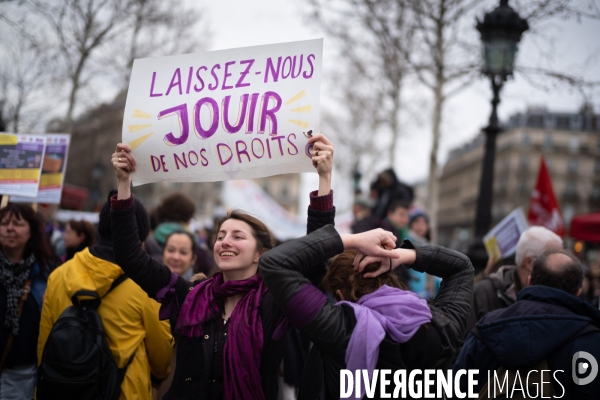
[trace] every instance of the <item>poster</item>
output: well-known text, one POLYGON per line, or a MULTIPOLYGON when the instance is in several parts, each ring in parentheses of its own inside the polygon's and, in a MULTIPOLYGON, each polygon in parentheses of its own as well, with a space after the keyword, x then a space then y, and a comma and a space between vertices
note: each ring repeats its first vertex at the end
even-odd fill
POLYGON ((521 235, 528 227, 527 222, 521 208, 517 208, 503 219, 487 234, 483 238, 488 255, 492 258, 494 263, 515 253, 518 241, 521 235))
POLYGON ((5 195, 15 195, 33 198, 37 196, 40 180, 42 161, 44 157, 45 143, 45 135, 15 134, 0 134, 0 194, 5 195))
POLYGON ((46 134, 46 147, 42 164, 42 170, 37 197, 33 198, 21 197, 16 196, 10 198, 11 202, 35 202, 45 204, 60 204, 68 153, 70 138, 70 134, 46 134))
POLYGON ((320 87, 323 39, 156 58, 139 59, 134 62, 124 114, 122 141, 130 146, 137 165, 132 178, 134 186, 158 181, 187 182, 217 181, 263 177, 278 174, 314 171, 307 145, 308 131, 319 132, 320 87))

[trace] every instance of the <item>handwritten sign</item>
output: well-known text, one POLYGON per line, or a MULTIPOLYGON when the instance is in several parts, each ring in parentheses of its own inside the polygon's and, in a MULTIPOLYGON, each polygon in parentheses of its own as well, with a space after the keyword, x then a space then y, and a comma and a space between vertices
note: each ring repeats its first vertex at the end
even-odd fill
POLYGON ((70 142, 70 134, 45 134, 46 146, 42 164, 42 169, 37 197, 31 198, 14 196, 9 199, 13 202, 35 202, 45 204, 60 204, 65 173, 69 146, 70 142))
POLYGON ((42 161, 44 156, 45 144, 45 136, 41 135, 17 134, 0 134, 0 194, 7 195, 18 195, 33 198, 37 196, 40 180, 42 161))
POLYGON ((527 222, 521 209, 517 208, 498 223, 489 233, 485 235, 483 239, 488 255, 492 258, 494 263, 515 253, 518 241, 521 235, 528 227, 527 222))
POLYGON ((134 60, 124 117, 122 140, 130 145, 137 163, 136 171, 132 176, 134 186, 158 181, 191 182, 254 178, 286 173, 314 171, 308 150, 306 131, 319 132, 319 109, 322 54, 322 39, 166 57, 134 60))

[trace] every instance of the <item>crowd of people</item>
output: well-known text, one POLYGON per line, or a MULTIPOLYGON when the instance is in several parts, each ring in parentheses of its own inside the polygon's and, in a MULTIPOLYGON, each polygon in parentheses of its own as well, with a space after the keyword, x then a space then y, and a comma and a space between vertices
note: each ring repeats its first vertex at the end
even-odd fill
MULTIPOLYGON (((353 209, 356 218, 351 234, 341 235, 334 229, 335 207, 331 184, 335 145, 322 134, 309 138, 313 164, 319 175, 318 189, 310 193, 306 236, 278 244, 264 222, 241 210, 233 210, 216 222, 208 244, 189 229, 195 210, 193 199, 179 193, 167 196, 157 208, 149 212, 131 193, 131 175, 137 167, 128 145, 118 144, 111 158, 117 180, 117 190, 108 194, 96 227, 85 221, 69 220, 60 239, 29 205, 10 203, 0 210, 0 400, 9 399, 282 399, 340 399, 340 370, 377 370, 478 369, 481 377, 475 390, 484 394, 491 384, 484 377, 500 371, 563 371, 553 379, 541 374, 547 392, 568 399, 594 399, 600 394, 600 378, 585 385, 574 381, 576 365, 572 358, 583 351, 600 360, 600 310, 580 297, 584 275, 580 261, 564 248, 562 239, 543 227, 531 227, 519 237, 514 265, 491 266, 476 277, 470 260, 460 252, 430 244, 427 211, 413 204, 413 192, 389 168, 377 176, 368 199, 358 197, 353 209)), ((458 385, 466 391, 466 377, 458 385)))

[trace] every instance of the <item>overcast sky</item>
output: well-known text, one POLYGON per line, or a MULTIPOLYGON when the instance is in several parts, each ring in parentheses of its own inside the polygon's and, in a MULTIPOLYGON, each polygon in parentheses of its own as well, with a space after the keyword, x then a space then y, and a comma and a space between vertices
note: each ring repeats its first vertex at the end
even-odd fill
MULTIPOLYGON (((203 6, 208 13, 213 36, 211 50, 311 39, 324 37, 324 87, 326 86, 327 70, 332 68, 336 61, 334 44, 317 27, 306 20, 303 1, 265 0, 219 0, 203 6)), ((483 77, 478 81, 450 100, 445 110, 440 154, 442 161, 447 157, 448 151, 472 139, 486 123, 489 117, 491 92, 488 80, 483 77)), ((597 57, 592 65, 584 66, 583 61, 599 51, 600 25, 598 21, 579 24, 574 21, 557 21, 546 27, 548 34, 556 37, 554 67, 582 71, 588 76, 600 80, 600 70, 597 57)), ((522 79, 517 78, 506 84, 501 97, 502 101, 499 107, 499 117, 504 120, 514 113, 525 111, 529 105, 547 106, 550 111, 577 111, 581 105, 581 98, 576 94, 564 90, 548 93, 534 88, 522 79)), ((428 168, 428 154, 431 144, 430 136, 431 128, 427 125, 417 126, 413 123, 404 128, 408 132, 400 139, 395 168, 401 178, 410 183, 426 180, 428 168)), ((519 60, 529 65, 538 65, 542 62, 535 44, 525 33, 518 53, 519 60)), ((316 177, 304 176, 305 187, 310 188, 316 185, 316 177)), ((303 195, 301 211, 306 203, 303 195)), ((424 93, 422 97, 427 98, 428 93, 424 93)), ((424 120, 429 120, 427 115, 424 120)))

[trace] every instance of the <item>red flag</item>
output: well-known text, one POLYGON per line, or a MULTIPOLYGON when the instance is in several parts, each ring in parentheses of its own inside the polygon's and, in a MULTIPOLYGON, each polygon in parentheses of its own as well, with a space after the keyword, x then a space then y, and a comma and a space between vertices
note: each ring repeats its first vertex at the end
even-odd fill
POLYGON ((565 229, 563 220, 558 203, 554 194, 551 180, 546 165, 544 157, 542 155, 537 182, 531 196, 530 205, 528 215, 528 220, 531 225, 543 226, 556 233, 561 237, 565 235, 565 229))

